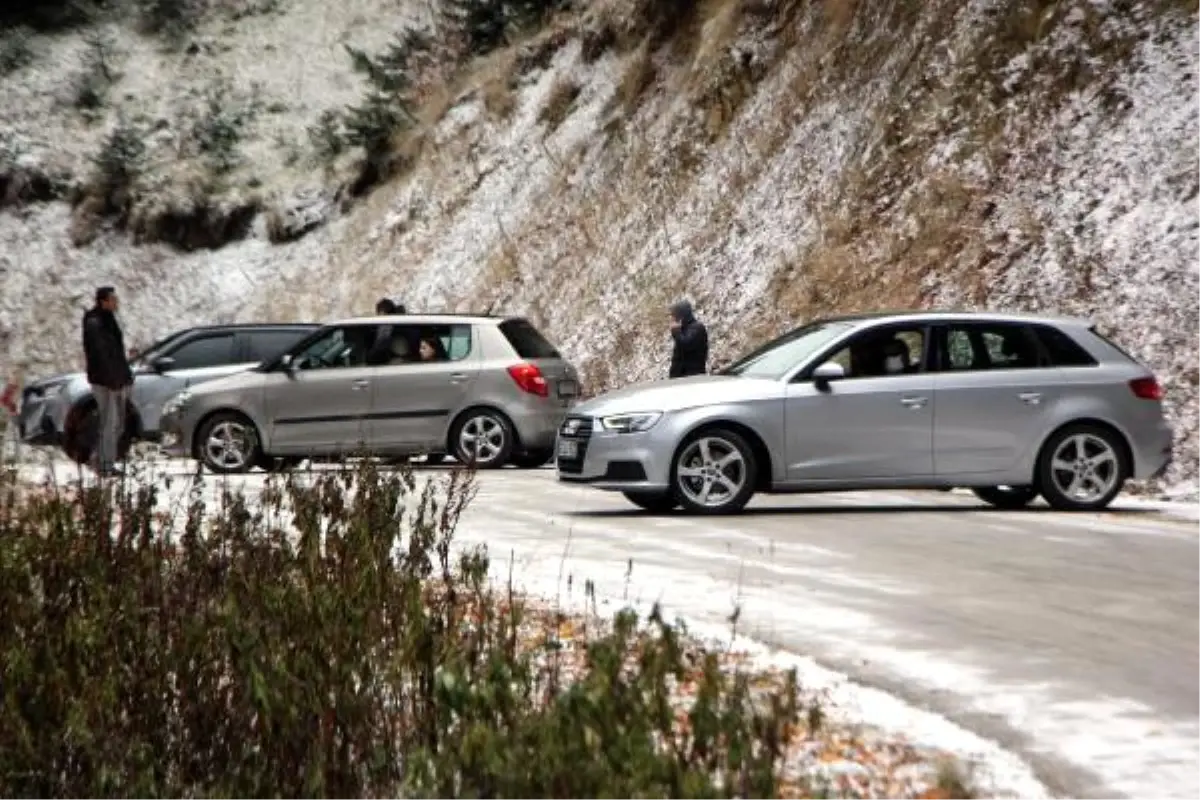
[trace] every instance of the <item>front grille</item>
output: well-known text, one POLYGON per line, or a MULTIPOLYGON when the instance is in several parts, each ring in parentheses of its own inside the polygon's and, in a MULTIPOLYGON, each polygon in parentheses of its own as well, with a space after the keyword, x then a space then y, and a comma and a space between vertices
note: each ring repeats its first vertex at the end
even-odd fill
POLYGON ((576 456, 570 459, 564 458, 560 455, 556 457, 557 468, 562 472, 568 474, 578 474, 582 472, 588 446, 593 430, 593 422, 591 418, 580 416, 568 416, 561 425, 559 431, 560 439, 577 441, 578 445, 576 456))

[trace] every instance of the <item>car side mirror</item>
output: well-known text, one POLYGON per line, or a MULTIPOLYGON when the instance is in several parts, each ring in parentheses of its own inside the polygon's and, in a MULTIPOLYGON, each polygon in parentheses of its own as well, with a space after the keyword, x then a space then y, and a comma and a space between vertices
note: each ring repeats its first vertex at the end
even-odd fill
POLYGON ((169 371, 175 365, 175 359, 169 356, 162 356, 155 359, 150 365, 155 372, 162 373, 169 371))
POLYGON ((819 391, 828 391, 830 382, 845 378, 845 370, 840 364, 830 361, 820 365, 813 371, 812 376, 814 384, 819 391))
POLYGON ((298 363, 291 354, 284 354, 280 359, 280 366, 284 372, 290 376, 294 376, 299 367, 298 363))

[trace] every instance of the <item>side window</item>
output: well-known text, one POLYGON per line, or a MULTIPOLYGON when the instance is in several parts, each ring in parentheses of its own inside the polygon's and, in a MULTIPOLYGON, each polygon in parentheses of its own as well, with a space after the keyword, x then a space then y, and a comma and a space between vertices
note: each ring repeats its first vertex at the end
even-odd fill
POLYGON ((310 331, 303 329, 294 330, 252 330, 245 333, 245 351, 244 360, 249 361, 264 361, 272 359, 286 351, 306 336, 310 331))
POLYGON ((391 328, 391 348, 389 364, 416 363, 432 363, 458 361, 466 357, 472 348, 471 325, 398 325, 391 328))
POLYGON ((1036 343, 1025 326, 1013 325, 962 324, 948 327, 945 337, 945 350, 942 360, 944 368, 951 371, 971 371, 997 369, 1031 369, 1045 365, 1036 343))
POLYGON ((443 341, 449 361, 458 361, 464 359, 470 354, 472 347, 472 327, 468 325, 453 325, 448 327, 443 337, 443 341))
POLYGON ((201 337, 192 339, 165 355, 174 360, 169 370, 190 370, 229 365, 234 360, 234 335, 230 333, 201 337))
POLYGON ((912 374, 922 371, 923 354, 925 349, 925 336, 923 328, 893 328, 882 331, 869 331, 857 336, 847 345, 825 360, 841 364, 848 379, 879 377, 903 374, 912 374))
POLYGON ((1097 361, 1080 345, 1076 342, 1066 333, 1054 327, 1046 325, 1038 325, 1031 328, 1037 336, 1049 358, 1052 366, 1065 367, 1098 366, 1097 361))
POLYGON ((977 359, 975 349, 968 332, 962 329, 949 329, 946 336, 946 355, 948 370, 967 370, 984 368, 982 358, 977 359))
POLYGON ((301 370, 330 369, 365 366, 367 362, 367 355, 374 341, 376 326, 369 325, 330 328, 322 335, 310 342, 295 354, 293 363, 301 370))

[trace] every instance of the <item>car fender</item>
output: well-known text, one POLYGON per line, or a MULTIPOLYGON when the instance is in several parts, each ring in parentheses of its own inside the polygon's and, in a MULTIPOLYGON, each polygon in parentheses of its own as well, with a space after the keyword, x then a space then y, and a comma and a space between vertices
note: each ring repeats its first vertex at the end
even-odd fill
POLYGON ((782 471, 787 463, 783 443, 785 399, 781 398, 765 398, 752 402, 722 403, 695 407, 671 413, 670 420, 674 433, 672 440, 676 448, 688 436, 699 429, 713 424, 730 423, 745 428, 756 436, 770 458, 772 479, 776 481, 783 480, 782 471))

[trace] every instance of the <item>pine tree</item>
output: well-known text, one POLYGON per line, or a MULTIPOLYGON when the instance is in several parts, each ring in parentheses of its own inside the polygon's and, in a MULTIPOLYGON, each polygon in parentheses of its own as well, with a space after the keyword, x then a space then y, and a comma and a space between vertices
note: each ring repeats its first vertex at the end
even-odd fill
POLYGON ((372 56, 361 50, 345 45, 354 70, 365 76, 370 88, 363 103, 347 108, 344 122, 347 144, 362 147, 368 159, 378 167, 386 157, 392 135, 416 122, 408 93, 413 85, 413 70, 430 51, 431 38, 423 32, 409 29, 398 35, 392 45, 380 55, 372 56))

